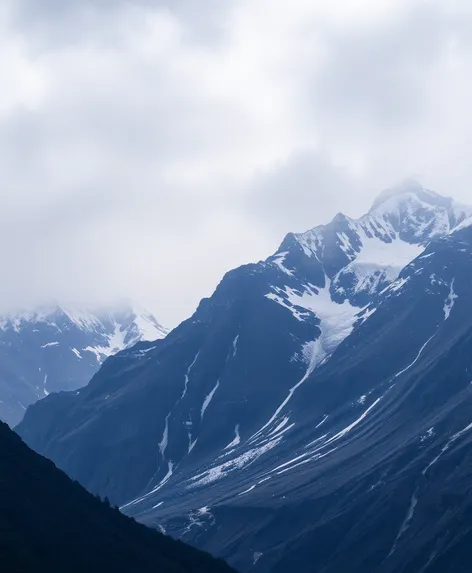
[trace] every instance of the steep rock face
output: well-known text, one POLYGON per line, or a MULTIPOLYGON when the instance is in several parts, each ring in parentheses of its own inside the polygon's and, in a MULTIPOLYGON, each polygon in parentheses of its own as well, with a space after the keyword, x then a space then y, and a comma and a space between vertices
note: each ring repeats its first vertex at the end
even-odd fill
POLYGON ((424 531, 424 516, 431 510, 429 495, 437 498, 451 480, 432 479, 468 435, 469 359, 466 350, 472 316, 468 293, 472 282, 470 210, 413 184, 380 195, 367 215, 356 221, 338 215, 332 223, 300 235, 288 235, 275 255, 265 261, 229 272, 210 299, 203 300, 194 316, 156 344, 140 344, 109 359, 88 386, 76 393, 51 396, 29 409, 18 431, 32 447, 50 457, 92 491, 106 493, 130 515, 228 558, 242 571, 286 571, 289 566, 301 571, 419 571, 430 560, 428 572, 447 555, 452 543, 462 543, 453 513, 443 522, 449 533, 437 525, 424 531))
POLYGON ((106 357, 130 346, 141 340, 151 340, 165 336, 166 332, 148 312, 137 312, 130 308, 92 312, 55 306, 50 308, 0 317, 0 417, 12 426, 18 423, 29 405, 53 392, 78 389, 88 383, 106 357))
POLYGON ((100 573, 107 571, 126 573, 140 572, 187 573, 232 572, 231 568, 203 553, 149 529, 124 516, 120 512, 90 495, 82 486, 73 482, 51 462, 33 452, 6 425, 0 422, 0 457, 2 461, 0 476, 0 569, 5 572, 26 573, 44 571, 51 573, 100 573))

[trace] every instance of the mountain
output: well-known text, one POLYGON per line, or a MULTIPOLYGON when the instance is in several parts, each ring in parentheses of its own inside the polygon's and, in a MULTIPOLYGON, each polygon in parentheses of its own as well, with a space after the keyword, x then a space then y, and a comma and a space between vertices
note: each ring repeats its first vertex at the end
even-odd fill
POLYGON ((0 479, 0 570, 11 573, 25 573, 45 571, 52 573, 83 573, 100 573, 107 571, 126 573, 145 572, 174 573, 229 573, 233 570, 224 563, 137 523, 88 493, 81 485, 73 482, 51 462, 31 451, 7 425, 0 422, 0 456, 2 460, 0 479))
POLYGON ((292 569, 302 573, 411 572, 467 572, 472 557, 469 483, 472 478, 472 356, 469 350, 472 339, 472 210, 410 182, 379 195, 368 213, 356 221, 340 214, 330 223, 302 234, 289 234, 275 254, 264 261, 228 272, 210 299, 203 299, 195 314, 163 339, 152 344, 141 343, 107 361, 85 389, 49 397, 30 408, 17 430, 34 449, 47 455, 90 490, 107 496, 139 520, 228 559, 240 571, 279 573, 292 569))
POLYGON ((87 384, 107 357, 142 340, 152 340, 166 336, 166 331, 150 313, 123 305, 123 308, 103 309, 98 311, 82 310, 57 306, 0 317, 0 418, 12 426, 20 422, 27 407, 50 393, 65 390, 75 390, 87 384))

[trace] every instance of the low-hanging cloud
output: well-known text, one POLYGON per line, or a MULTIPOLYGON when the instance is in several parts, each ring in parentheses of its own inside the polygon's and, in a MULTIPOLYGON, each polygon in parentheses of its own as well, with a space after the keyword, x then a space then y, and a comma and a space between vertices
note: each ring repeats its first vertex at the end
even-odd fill
POLYGON ((208 296, 225 271, 237 265, 269 255, 288 231, 300 231, 325 221, 339 211, 355 216, 365 211, 376 192, 411 174, 433 188, 467 202, 471 177, 468 156, 472 134, 472 118, 469 110, 472 93, 472 10, 465 0, 446 3, 432 0, 363 0, 324 2, 261 0, 219 1, 81 0, 6 0, 0 8, 0 64, 4 88, 0 93, 0 256, 4 279, 0 288, 0 308, 7 309, 53 300, 72 302, 103 302, 130 296, 151 308, 163 322, 172 325, 190 314, 202 296, 208 296))

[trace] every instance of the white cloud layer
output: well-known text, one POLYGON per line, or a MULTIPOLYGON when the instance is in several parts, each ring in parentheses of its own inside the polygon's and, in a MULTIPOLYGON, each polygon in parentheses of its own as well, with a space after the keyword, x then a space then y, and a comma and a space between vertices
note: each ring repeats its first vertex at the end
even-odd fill
POLYGON ((472 204, 469 152, 472 136, 472 6, 465 0, 336 0, 329 2, 310 0, 200 0, 4 0, 0 7, 0 184, 0 258, 4 272, 0 293, 0 308, 29 305, 49 299, 101 302, 128 295, 150 307, 165 324, 173 325, 191 313, 201 297, 209 295, 225 271, 239 264, 269 255, 288 231, 300 231, 326 221, 339 210, 355 216, 366 210, 376 192, 411 174, 438 191, 472 204))

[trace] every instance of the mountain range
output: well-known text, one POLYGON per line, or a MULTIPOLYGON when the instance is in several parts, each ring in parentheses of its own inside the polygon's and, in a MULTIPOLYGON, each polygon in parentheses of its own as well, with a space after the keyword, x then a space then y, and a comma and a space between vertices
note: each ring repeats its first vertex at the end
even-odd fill
POLYGON ((27 407, 52 392, 75 390, 86 385, 107 357, 142 340, 153 340, 165 336, 167 332, 150 313, 124 305, 114 308, 91 310, 52 305, 48 307, 0 316, 0 417, 12 427, 20 422, 27 407))
POLYGON ((429 572, 466 572, 472 557, 469 483, 472 479, 472 303, 472 210, 410 181, 379 196, 365 216, 355 220, 339 213, 330 223, 300 234, 289 234, 272 257, 228 272, 210 298, 202 300, 195 314, 159 341, 139 343, 108 358, 88 385, 75 392, 54 393, 29 408, 17 431, 32 448, 48 457, 92 492, 105 495, 136 519, 226 559, 241 572, 284 573, 289 569, 302 573, 429 572))

